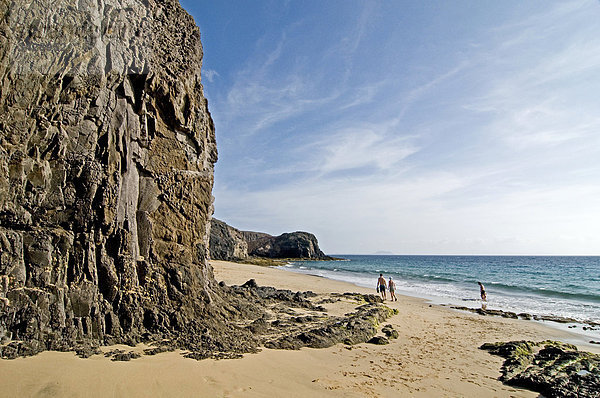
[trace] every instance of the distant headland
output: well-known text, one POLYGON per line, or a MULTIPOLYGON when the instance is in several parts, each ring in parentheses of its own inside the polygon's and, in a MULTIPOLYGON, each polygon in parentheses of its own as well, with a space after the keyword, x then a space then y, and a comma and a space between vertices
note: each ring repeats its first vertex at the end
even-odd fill
POLYGON ((283 259, 322 260, 333 260, 334 258, 326 255, 319 247, 317 237, 311 233, 298 231, 274 236, 266 233, 249 231, 241 231, 220 220, 213 218, 211 222, 210 242, 209 246, 211 259, 216 260, 241 261, 267 265, 279 265, 283 259))

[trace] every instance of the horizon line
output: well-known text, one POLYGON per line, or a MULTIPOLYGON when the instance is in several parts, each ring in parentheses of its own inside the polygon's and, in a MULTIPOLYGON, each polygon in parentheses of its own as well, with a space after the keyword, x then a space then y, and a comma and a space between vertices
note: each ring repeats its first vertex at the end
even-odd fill
POLYGON ((509 257, 600 257, 600 254, 438 254, 434 253, 428 254, 408 254, 386 253, 369 253, 367 254, 363 253, 335 253, 326 255, 331 256, 402 256, 478 256, 485 257, 483 256, 496 257, 504 256, 509 257))

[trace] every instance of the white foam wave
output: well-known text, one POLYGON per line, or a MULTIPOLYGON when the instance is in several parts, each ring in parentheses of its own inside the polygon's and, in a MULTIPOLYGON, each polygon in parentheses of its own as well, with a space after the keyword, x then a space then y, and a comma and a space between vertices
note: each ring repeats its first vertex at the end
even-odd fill
MULTIPOLYGON (((543 298, 514 293, 496 291, 488 287, 488 308, 497 309, 519 313, 523 312, 532 314, 573 318, 583 321, 598 321, 598 307, 577 301, 555 298, 543 298)), ((423 298, 439 304, 463 305, 479 307, 480 303, 478 286, 465 286, 455 283, 447 283, 404 280, 394 276, 398 293, 415 297, 423 298)), ((284 269, 296 272, 318 276, 350 283, 362 287, 371 288, 375 291, 377 277, 371 274, 347 271, 316 269, 310 269, 303 266, 284 269)), ((383 272, 378 270, 377 273, 383 272)))

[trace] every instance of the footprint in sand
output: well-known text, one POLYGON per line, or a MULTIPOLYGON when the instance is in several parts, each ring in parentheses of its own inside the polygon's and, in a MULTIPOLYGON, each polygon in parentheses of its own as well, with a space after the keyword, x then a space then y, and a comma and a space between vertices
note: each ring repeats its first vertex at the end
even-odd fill
POLYGON ((64 395, 62 394, 61 393, 61 389, 58 383, 52 383, 52 382, 44 385, 34 396, 37 397, 58 397, 64 395))

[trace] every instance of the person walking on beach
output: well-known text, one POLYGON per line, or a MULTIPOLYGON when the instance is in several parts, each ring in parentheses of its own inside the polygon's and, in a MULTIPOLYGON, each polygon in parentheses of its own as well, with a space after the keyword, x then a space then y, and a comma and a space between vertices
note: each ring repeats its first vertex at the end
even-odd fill
POLYGON ((397 301, 397 299, 395 295, 395 283, 392 279, 390 276, 388 284, 388 288, 390 293, 390 297, 392 301, 397 301))
POLYGON ((484 285, 480 282, 478 282, 480 289, 480 294, 482 301, 487 301, 487 296, 486 291, 484 285))
POLYGON ((383 300, 386 300, 386 281, 382 274, 380 274, 377 284, 378 284, 378 290, 383 300))

